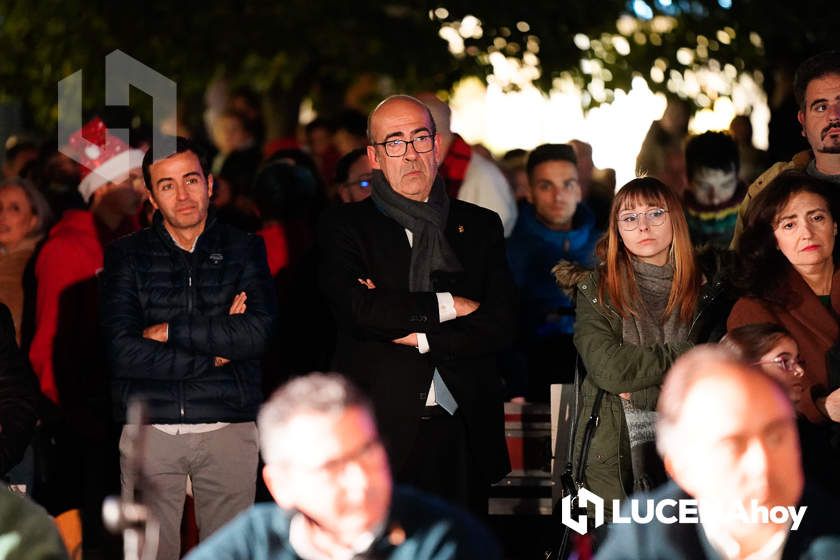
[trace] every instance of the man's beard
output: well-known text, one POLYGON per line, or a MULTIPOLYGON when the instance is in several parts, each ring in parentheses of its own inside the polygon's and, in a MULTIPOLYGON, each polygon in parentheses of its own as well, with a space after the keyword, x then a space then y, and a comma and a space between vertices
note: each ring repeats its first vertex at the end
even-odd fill
POLYGON ((821 131, 820 137, 823 142, 823 146, 816 150, 821 153, 836 154, 840 154, 840 139, 836 133, 829 135, 829 131, 840 128, 840 123, 833 121, 821 131), (826 138, 829 138, 828 142, 826 142, 826 138))

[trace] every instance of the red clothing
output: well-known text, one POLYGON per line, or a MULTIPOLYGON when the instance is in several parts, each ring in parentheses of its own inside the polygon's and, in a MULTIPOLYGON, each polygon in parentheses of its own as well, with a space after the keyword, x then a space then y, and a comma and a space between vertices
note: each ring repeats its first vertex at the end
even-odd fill
POLYGON ((446 185, 448 195, 453 199, 457 199, 461 186, 463 182, 472 157, 472 149, 463 139, 460 135, 454 134, 452 142, 442 164, 440 165, 439 172, 446 185))
MULTIPOLYGON (((92 282, 103 267, 103 248, 105 244, 133 229, 128 220, 125 226, 112 233, 97 223, 92 212, 85 210, 67 210, 51 231, 37 258, 35 266, 36 290, 35 330, 29 354, 32 367, 39 379, 42 392, 54 402, 59 403, 59 391, 55 373, 54 347, 58 329, 60 304, 64 303, 61 297, 72 287, 92 282)), ((84 289, 72 292, 74 299, 71 303, 75 312, 62 314, 62 329, 78 330, 77 335, 93 341, 98 340, 98 300, 95 288, 89 286, 84 289)), ((71 357, 81 363, 95 358, 93 356, 80 355, 71 357)), ((60 359, 71 359, 68 355, 60 359)))
POLYGON ((746 324, 769 323, 782 325, 791 333, 799 348, 800 355, 806 362, 803 395, 796 409, 814 423, 821 423, 827 421, 814 403, 811 391, 812 386, 819 392, 824 392, 829 385, 828 380, 826 353, 840 338, 840 325, 836 318, 840 313, 840 268, 835 271, 832 281, 831 300, 832 311, 829 311, 795 270, 788 271, 786 284, 780 289, 789 288, 796 297, 785 307, 752 297, 742 297, 737 301, 728 318, 727 327, 729 331, 746 324))
POLYGON ((257 235, 261 237, 265 244, 268 264, 270 272, 273 278, 283 268, 287 266, 289 262, 289 255, 284 227, 278 223, 274 222, 267 225, 257 232, 257 235))

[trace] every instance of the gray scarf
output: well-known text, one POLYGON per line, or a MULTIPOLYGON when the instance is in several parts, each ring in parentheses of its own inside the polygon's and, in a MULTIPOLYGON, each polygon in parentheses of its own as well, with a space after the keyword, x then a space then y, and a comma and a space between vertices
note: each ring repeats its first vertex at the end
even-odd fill
MULTIPOLYGON (((663 317, 669 297, 674 270, 672 261, 661 267, 633 259, 632 264, 640 301, 634 306, 638 314, 624 320, 622 324, 622 342, 640 346, 646 346, 686 339, 689 327, 679 317, 679 308, 673 310, 667 317, 663 317)), ((649 388, 644 390, 650 397, 644 409, 638 408, 630 401, 622 400, 631 448, 631 459, 634 476, 634 491, 649 490, 665 480, 664 468, 656 453, 654 444, 656 415, 655 408, 658 388, 649 388)))
POLYGON ((668 317, 663 317, 670 293, 674 270, 672 262, 660 267, 633 259, 632 264, 640 300, 635 307, 638 314, 623 321, 623 342, 640 346, 666 343, 676 340, 684 340, 688 333, 688 326, 680 320, 679 309, 674 309, 668 317))
POLYGON ((435 179, 427 202, 418 202, 405 197, 393 190, 380 170, 373 170, 372 175, 372 199, 380 210, 412 233, 412 247, 409 276, 409 291, 414 292, 427 292, 433 290, 431 274, 436 271, 457 272, 462 270, 461 264, 445 237, 444 232, 448 216, 450 203, 443 181, 438 174, 435 179))

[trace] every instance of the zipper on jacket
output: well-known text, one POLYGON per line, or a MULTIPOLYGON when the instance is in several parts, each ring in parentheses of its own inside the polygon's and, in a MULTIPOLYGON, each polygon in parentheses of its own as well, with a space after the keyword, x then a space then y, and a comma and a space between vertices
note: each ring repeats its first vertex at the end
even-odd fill
POLYGON ((192 269, 190 261, 190 257, 181 249, 181 255, 183 259, 186 268, 187 276, 187 313, 191 314, 193 307, 193 301, 194 299, 193 295, 192 278, 192 269))

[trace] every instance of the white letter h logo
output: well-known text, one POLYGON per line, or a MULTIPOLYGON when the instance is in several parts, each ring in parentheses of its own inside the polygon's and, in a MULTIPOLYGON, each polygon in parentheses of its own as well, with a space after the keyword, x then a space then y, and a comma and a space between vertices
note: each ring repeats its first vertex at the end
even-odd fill
MULTIPOLYGON (((572 500, 572 496, 565 496, 561 502, 561 522, 582 536, 587 532, 587 520, 586 515, 578 515, 576 519, 572 519, 571 504, 572 500)), ((604 522, 604 502, 602 498, 589 491, 585 488, 580 488, 577 497, 577 506, 584 508, 590 504, 594 506, 595 516, 594 527, 600 527, 604 522)))

